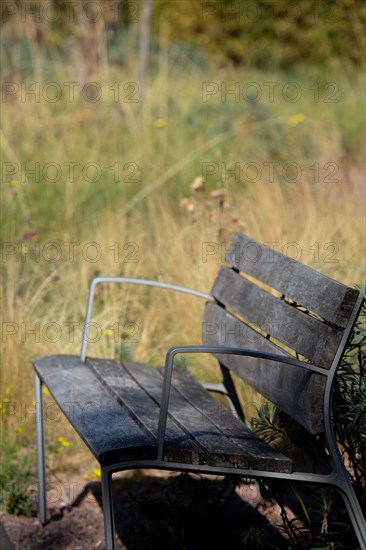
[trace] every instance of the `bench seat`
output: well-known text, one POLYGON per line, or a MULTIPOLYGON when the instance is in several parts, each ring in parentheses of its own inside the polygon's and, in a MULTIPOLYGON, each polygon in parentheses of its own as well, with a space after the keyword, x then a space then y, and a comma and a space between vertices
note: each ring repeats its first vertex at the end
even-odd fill
MULTIPOLYGON (((88 358, 84 364, 78 355, 52 355, 34 359, 33 364, 38 375, 50 392, 62 411, 101 465, 105 466, 126 462, 126 468, 129 461, 154 461, 157 456, 157 433, 163 378, 163 369, 150 366, 146 364, 122 363, 113 360, 88 358)), ((164 460, 194 465, 204 465, 291 473, 293 461, 266 444, 238 418, 209 393, 185 368, 174 368, 164 449, 164 460)))

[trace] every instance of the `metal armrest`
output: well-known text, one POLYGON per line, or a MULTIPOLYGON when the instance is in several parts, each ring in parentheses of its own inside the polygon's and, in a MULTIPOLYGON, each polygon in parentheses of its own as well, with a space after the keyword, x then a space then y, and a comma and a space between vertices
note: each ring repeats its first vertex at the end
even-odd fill
POLYGON ((90 286, 84 323, 80 356, 82 362, 85 362, 88 341, 87 334, 92 312, 95 290, 96 286, 100 283, 120 283, 140 285, 150 286, 163 288, 167 290, 173 290, 179 292, 185 293, 214 302, 214 298, 210 295, 196 290, 173 284, 146 279, 118 277, 97 277, 92 280, 90 286))
POLYGON ((173 366, 174 357, 179 353, 199 353, 222 354, 248 356, 270 360, 296 366, 324 376, 328 376, 328 371, 314 365, 296 359, 292 357, 249 349, 220 346, 199 346, 176 346, 169 349, 166 355, 161 403, 159 418, 157 439, 158 443, 158 460, 162 460, 166 428, 169 401, 173 366))

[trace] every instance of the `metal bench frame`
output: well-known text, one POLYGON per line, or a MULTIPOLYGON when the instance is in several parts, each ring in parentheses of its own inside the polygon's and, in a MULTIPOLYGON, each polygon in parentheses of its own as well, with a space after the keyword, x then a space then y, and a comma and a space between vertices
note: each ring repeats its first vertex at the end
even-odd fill
MULTIPOLYGON (((221 475, 236 475, 240 477, 272 479, 281 479, 295 482, 314 483, 332 487, 338 490, 343 498, 361 549, 366 550, 366 522, 352 486, 336 442, 331 416, 333 383, 343 350, 359 313, 363 300, 360 296, 345 330, 340 347, 329 370, 324 369, 296 359, 254 350, 222 346, 176 346, 169 349, 166 355, 163 385, 157 437, 158 451, 156 460, 140 460, 121 462, 101 468, 102 497, 106 550, 115 550, 115 531, 112 489, 112 474, 127 469, 152 468, 161 470, 182 471, 221 475), (325 439, 333 469, 329 474, 302 473, 304 472, 283 473, 246 469, 215 467, 207 465, 194 465, 164 461, 163 457, 164 443, 174 358, 178 354, 188 354, 190 353, 202 353, 236 355, 262 358, 280 362, 316 373, 326 377, 325 395, 323 404, 325 428, 325 439)), ((92 315, 95 290, 99 283, 116 283, 151 286, 189 294, 211 302, 215 301, 212 295, 188 288, 172 284, 146 279, 115 277, 97 277, 91 282, 88 299, 80 355, 81 361, 85 363, 88 340, 88 328, 92 315)), ((38 480, 39 484, 39 517, 42 524, 47 523, 46 471, 45 455, 42 382, 36 372, 35 381, 37 447, 38 480)), ((223 384, 213 385, 207 384, 205 388, 225 394, 234 404, 236 400, 235 393, 228 391, 223 384)))

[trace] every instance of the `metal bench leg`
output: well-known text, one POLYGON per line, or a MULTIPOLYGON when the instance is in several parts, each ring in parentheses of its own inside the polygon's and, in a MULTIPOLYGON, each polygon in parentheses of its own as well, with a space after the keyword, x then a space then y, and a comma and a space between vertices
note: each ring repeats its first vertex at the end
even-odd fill
POLYGON ((102 468, 101 471, 102 495, 102 501, 104 521, 105 539, 105 544, 106 550, 116 550, 115 539, 115 528, 113 506, 112 483, 112 474, 108 470, 102 468))
POLYGON ((35 388, 36 410, 36 433, 37 455, 38 488, 39 510, 39 520, 43 526, 47 521, 47 505, 46 482, 45 454, 44 431, 44 410, 42 388, 43 384, 37 374, 35 374, 35 388))
POLYGON ((241 405, 236 389, 235 385, 232 378, 231 373, 228 368, 224 366, 220 361, 219 363, 223 379, 222 381, 224 385, 227 390, 229 398, 231 402, 231 405, 235 412, 238 417, 243 421, 245 421, 244 412, 241 405))

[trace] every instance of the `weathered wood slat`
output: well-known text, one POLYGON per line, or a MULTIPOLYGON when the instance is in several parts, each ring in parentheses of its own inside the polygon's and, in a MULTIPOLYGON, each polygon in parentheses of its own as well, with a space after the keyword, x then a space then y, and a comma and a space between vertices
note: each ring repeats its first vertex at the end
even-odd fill
MULTIPOLYGON (((160 409, 158 403, 146 391, 144 387, 138 384, 124 365, 112 360, 88 358, 88 363, 101 383, 107 388, 111 395, 139 426, 142 431, 156 443, 159 414, 160 409)), ((186 463, 198 464, 200 460, 200 449, 185 431, 180 428, 172 419, 168 417, 166 432, 166 441, 165 450, 171 461, 182 461, 186 463)), ((142 365, 142 368, 149 372, 149 380, 158 387, 158 391, 162 391, 162 381, 161 376, 157 369, 147 365, 142 365)), ((133 363, 129 366, 133 371, 133 363)), ((196 383, 191 377, 191 382, 196 383)))
POLYGON ((333 328, 295 308, 279 298, 272 295, 243 277, 238 273, 225 267, 221 267, 212 290, 212 295, 227 308, 254 324, 268 334, 314 363, 326 368, 330 368, 342 336, 342 331, 333 328))
MULTIPOLYGON (((173 379, 174 387, 193 407, 197 408, 198 404, 201 404, 199 411, 203 411, 210 421, 239 447, 242 453, 249 457, 249 468, 256 469, 267 470, 268 468, 272 471, 283 472, 292 472, 292 460, 277 452, 254 433, 240 420, 233 415, 232 411, 226 409, 215 399, 207 400, 207 392, 202 386, 197 384, 191 385, 190 382, 182 369, 175 369, 173 373, 173 379)), ((221 457, 217 457, 218 462, 221 457)))
POLYGON ((89 367, 80 361, 80 357, 67 355, 59 355, 42 357, 33 361, 34 368, 41 379, 47 387, 62 411, 65 415, 99 462, 103 465, 112 464, 123 460, 154 459, 157 453, 156 446, 153 440, 145 435, 126 412, 111 398, 110 394, 99 382, 89 367))
POLYGON ((310 268, 275 251, 269 247, 264 246, 244 235, 236 233, 226 255, 226 262, 232 266, 277 290, 308 309, 343 328, 347 325, 348 320, 359 294, 356 290, 348 287, 310 268))
MULTIPOLYGON (((203 413, 206 403, 201 403, 203 410, 199 413, 190 406, 189 402, 185 399, 172 387, 171 389, 168 414, 181 428, 189 434, 199 446, 204 454, 204 461, 209 464, 212 464, 217 454, 220 454, 222 460, 227 459, 228 467, 233 462, 237 456, 240 460, 238 447, 225 439, 224 435, 214 428, 203 413)), ((155 377, 151 376, 149 372, 140 365, 125 363, 126 367, 130 373, 145 389, 150 395, 154 399, 159 403, 161 398, 161 386, 157 385, 155 377)), ((241 464, 243 468, 248 466, 247 457, 242 456, 241 464)), ((213 398, 207 393, 207 401, 213 398)))
MULTIPOLYGON (((174 370, 169 405, 169 415, 182 429, 188 433, 202 450, 205 463, 213 466, 247 468, 291 472, 291 461, 263 442, 240 421, 228 413, 224 407, 217 401, 184 370, 174 370)), ((161 398, 161 385, 156 384, 156 379, 144 365, 125 363, 125 367, 141 386, 159 403, 161 398)), ((161 374, 161 382, 163 378, 161 374)))
MULTIPOLYGON (((265 397, 278 406, 312 433, 318 433, 324 430, 324 421, 322 405, 324 397, 325 377, 292 366, 261 359, 219 354, 218 359, 265 397)), ((210 303, 206 305, 203 326, 203 344, 208 345, 223 345, 279 354, 289 356, 284 351, 246 326, 243 332, 241 327, 242 323, 218 305, 210 303)))

